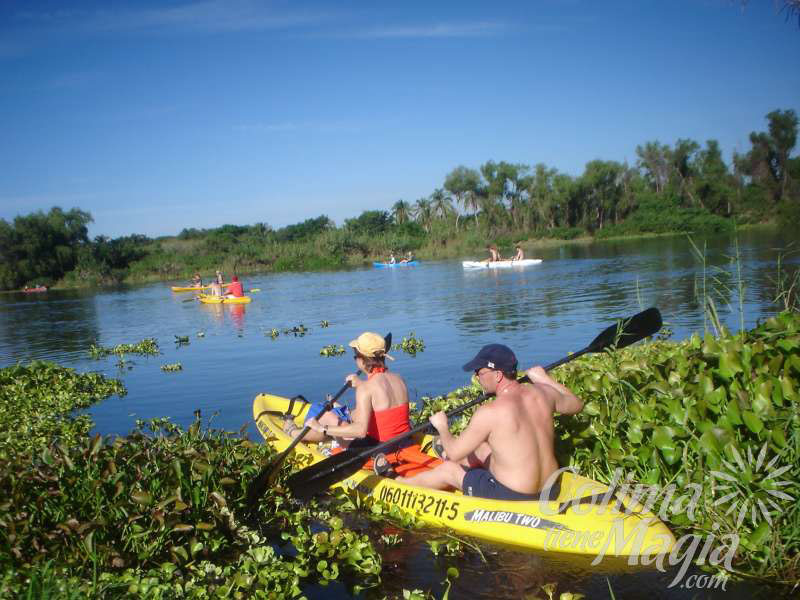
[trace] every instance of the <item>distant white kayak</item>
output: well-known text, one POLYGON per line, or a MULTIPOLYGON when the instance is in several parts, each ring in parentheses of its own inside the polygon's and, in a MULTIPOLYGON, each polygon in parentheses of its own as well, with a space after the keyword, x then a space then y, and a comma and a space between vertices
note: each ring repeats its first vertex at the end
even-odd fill
POLYGON ((462 265, 464 269, 504 268, 519 267, 525 267, 538 264, 542 262, 542 259, 525 259, 516 261, 504 260, 491 262, 475 261, 462 261, 462 265))

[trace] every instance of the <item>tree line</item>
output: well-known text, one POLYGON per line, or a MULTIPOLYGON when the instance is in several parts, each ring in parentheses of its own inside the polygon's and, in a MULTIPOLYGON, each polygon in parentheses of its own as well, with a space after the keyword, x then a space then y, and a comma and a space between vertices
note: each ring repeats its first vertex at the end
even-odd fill
POLYGON ((492 234, 507 231, 569 234, 574 229, 602 236, 639 232, 672 231, 699 227, 724 228, 728 219, 734 217, 741 222, 760 221, 778 216, 788 223, 800 215, 800 158, 791 156, 797 141, 798 118, 794 110, 776 110, 767 115, 768 131, 750 133, 751 150, 742 154, 734 153, 731 167, 724 161, 718 140, 709 140, 703 145, 691 139, 680 139, 673 145, 652 141, 636 147, 637 161, 632 165, 616 161, 594 160, 587 163, 582 174, 574 177, 542 164, 531 166, 519 163, 487 161, 477 169, 459 166, 448 173, 441 187, 412 203, 398 199, 390 213, 397 224, 415 220, 429 233, 437 221, 449 221, 455 233, 461 227, 482 226, 492 234), (635 215, 636 219, 624 226, 620 226, 635 215))
POLYGON ((532 165, 490 160, 476 168, 457 166, 445 176, 442 186, 413 203, 398 199, 389 210, 371 209, 337 227, 325 214, 275 230, 264 222, 251 225, 226 225, 211 229, 183 229, 176 237, 153 239, 138 234, 111 239, 105 236, 87 237, 92 215, 77 208, 67 211, 58 208, 17 217, 10 223, 0 219, 0 289, 17 289, 24 285, 49 284, 62 280, 69 285, 109 284, 125 280, 174 279, 223 267, 229 271, 288 270, 338 268, 393 251, 428 250, 432 257, 448 246, 469 251, 493 241, 547 237, 567 239, 587 234, 599 237, 655 232, 722 231, 731 228, 733 222, 759 222, 774 219, 794 225, 800 218, 800 158, 791 156, 797 144, 798 118, 794 110, 775 110, 766 115, 767 130, 750 134, 750 150, 734 154, 730 166, 724 161, 719 143, 679 139, 672 145, 651 141, 636 147, 636 163, 596 160, 587 163, 582 174, 575 177, 543 164, 532 165))

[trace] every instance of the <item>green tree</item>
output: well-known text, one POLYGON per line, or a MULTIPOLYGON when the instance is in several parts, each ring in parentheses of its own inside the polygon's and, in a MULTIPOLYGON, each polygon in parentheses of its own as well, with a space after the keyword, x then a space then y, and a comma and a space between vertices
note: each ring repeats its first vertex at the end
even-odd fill
POLYGON ((412 208, 409 203, 401 199, 394 203, 392 207, 392 216, 396 224, 401 225, 409 221, 411 217, 412 208))
POLYGON ((430 233, 431 224, 434 217, 431 201, 425 198, 420 198, 415 202, 413 210, 414 219, 422 226, 427 233, 430 233))
MULTIPOLYGON (((463 206, 464 210, 476 213, 480 207, 479 200, 479 195, 481 184, 481 177, 478 171, 462 166, 458 166, 445 177, 444 188, 454 197, 457 204, 463 206)), ((456 230, 458 230, 459 214, 460 213, 456 212, 456 230)), ((475 221, 477 227, 477 214, 475 221)))
POLYGON ((0 272, 0 287, 10 289, 39 280, 56 281, 75 267, 80 246, 88 243, 88 225, 93 219, 89 213, 76 208, 66 212, 59 207, 53 207, 47 214, 40 211, 24 216, 17 216, 11 225, 0 219, 0 261, 5 266, 0 272))
POLYGON ((437 188, 430 196, 431 209, 435 218, 443 220, 447 219, 454 211, 451 197, 446 194, 443 188, 437 188))
POLYGON ((490 197, 506 206, 511 216, 512 226, 517 227, 521 217, 521 208, 527 197, 527 192, 529 167, 522 164, 488 161, 480 167, 481 172, 487 183, 487 192, 490 197))

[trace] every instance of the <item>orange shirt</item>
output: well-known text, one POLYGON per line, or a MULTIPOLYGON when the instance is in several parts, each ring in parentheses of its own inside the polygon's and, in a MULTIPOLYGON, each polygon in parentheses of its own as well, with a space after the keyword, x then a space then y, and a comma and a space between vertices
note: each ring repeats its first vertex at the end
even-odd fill
POLYGON ((230 283, 227 287, 228 292, 227 293, 236 297, 244 297, 243 287, 240 281, 230 283))
POLYGON ((398 406, 380 411, 373 411, 368 426, 367 435, 380 442, 386 441, 406 432, 410 431, 409 418, 409 404, 406 403, 398 406))

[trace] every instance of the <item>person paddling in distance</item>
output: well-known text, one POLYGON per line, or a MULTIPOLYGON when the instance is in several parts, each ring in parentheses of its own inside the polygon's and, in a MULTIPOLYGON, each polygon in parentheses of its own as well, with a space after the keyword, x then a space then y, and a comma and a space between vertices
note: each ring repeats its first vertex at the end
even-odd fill
POLYGON ((390 252, 390 257, 388 263, 389 264, 394 264, 396 263, 396 259, 393 252, 390 252))
POLYGON ((530 385, 517 383, 517 361, 512 349, 500 344, 490 344, 483 347, 473 359, 462 367, 467 371, 473 371, 486 394, 495 394, 495 399, 477 409, 465 430, 457 438, 450 433, 446 414, 440 411, 430 417, 430 422, 436 429, 447 460, 435 469, 407 478, 397 478, 400 483, 436 489, 456 488, 471 496, 499 499, 518 500, 555 499, 559 493, 560 481, 548 482, 549 478, 559 470, 554 451, 554 430, 553 413, 576 414, 583 409, 583 402, 565 387, 550 377, 541 366, 532 367, 526 373, 531 381, 530 385), (553 484, 545 490, 545 484, 553 484))
POLYGON ((221 286, 224 284, 224 281, 222 273, 220 270, 216 270, 215 275, 215 279, 217 283, 221 286))
POLYGON ((203 283, 202 284, 202 279, 199 273, 195 273, 191 280, 191 285, 195 287, 202 287, 203 283))
POLYGON ((210 291, 211 295, 217 297, 221 297, 223 294, 222 290, 222 286, 220 285, 216 279, 211 282, 210 287, 210 291))
POLYGON ((404 263, 408 263, 413 261, 414 259, 413 253, 411 251, 407 251, 406 256, 399 262, 404 263))
POLYGON ((232 298, 243 297, 244 293, 242 283, 239 281, 238 276, 234 275, 231 278, 231 283, 227 287, 227 296, 225 297, 232 298))
POLYGON ((496 262, 502 260, 500 255, 496 246, 492 244, 487 246, 487 250, 490 254, 489 258, 483 260, 482 262, 488 263, 491 262, 496 262))
POLYGON ((514 261, 519 261, 524 260, 524 254, 522 249, 520 245, 518 243, 515 247, 515 251, 516 251, 515 255, 509 260, 514 261))

